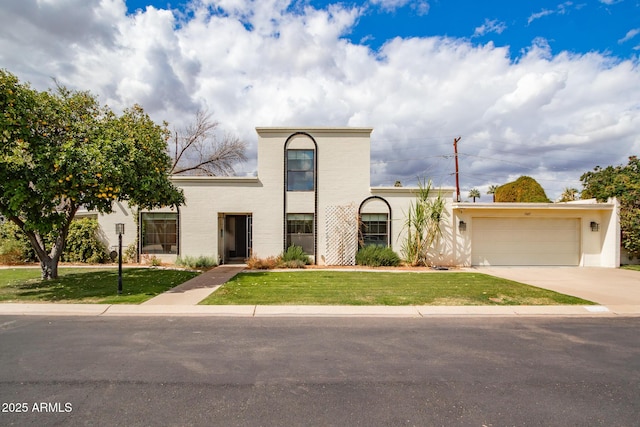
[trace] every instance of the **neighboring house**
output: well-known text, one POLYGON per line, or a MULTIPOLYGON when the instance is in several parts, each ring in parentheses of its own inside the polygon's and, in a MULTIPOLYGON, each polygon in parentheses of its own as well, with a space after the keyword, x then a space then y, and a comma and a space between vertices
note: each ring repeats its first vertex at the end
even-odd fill
MULTIPOLYGON (((370 128, 301 128, 261 127, 256 129, 258 134, 258 168, 256 177, 205 177, 173 176, 172 181, 185 192, 186 204, 178 209, 166 209, 140 212, 137 221, 126 204, 117 203, 113 214, 98 217, 112 249, 117 243, 115 223, 125 223, 124 246, 133 243, 138 234, 140 255, 171 261, 179 255, 213 255, 223 263, 242 262, 250 256, 265 257, 278 255, 291 244, 302 246, 318 265, 353 265, 358 243, 388 245, 400 254, 404 234, 403 223, 418 188, 402 187, 370 187, 370 128)), ((439 189, 446 201, 446 214, 442 226, 443 236, 432 252, 431 264, 453 266, 488 265, 564 265, 618 267, 620 259, 619 223, 616 203, 578 203, 552 204, 488 203, 454 203, 454 188, 439 189)))

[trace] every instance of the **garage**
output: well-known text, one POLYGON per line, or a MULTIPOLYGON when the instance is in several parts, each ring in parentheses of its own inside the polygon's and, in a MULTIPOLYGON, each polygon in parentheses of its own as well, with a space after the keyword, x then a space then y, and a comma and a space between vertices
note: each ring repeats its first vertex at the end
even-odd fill
POLYGON ((472 265, 510 266, 514 265, 549 266, 577 266, 580 262, 580 218, 480 218, 474 217, 472 223, 473 230, 472 265))

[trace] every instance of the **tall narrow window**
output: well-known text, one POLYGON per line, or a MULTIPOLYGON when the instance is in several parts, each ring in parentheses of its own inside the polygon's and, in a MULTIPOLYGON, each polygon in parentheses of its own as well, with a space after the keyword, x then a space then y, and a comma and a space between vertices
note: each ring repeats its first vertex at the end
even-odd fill
POLYGON ((314 214, 287 214, 287 247, 292 245, 301 246, 306 254, 314 255, 314 214))
POLYGON ((178 254, 178 213, 141 213, 141 236, 142 246, 141 253, 146 254, 178 254))
POLYGON ((287 151, 287 191, 313 191, 315 186, 314 181, 315 174, 314 167, 314 150, 307 150, 291 149, 287 151))
POLYGON ((361 219, 362 225, 361 229, 363 244, 363 246, 370 245, 382 246, 386 247, 389 243, 388 228, 388 214, 362 214, 361 219))

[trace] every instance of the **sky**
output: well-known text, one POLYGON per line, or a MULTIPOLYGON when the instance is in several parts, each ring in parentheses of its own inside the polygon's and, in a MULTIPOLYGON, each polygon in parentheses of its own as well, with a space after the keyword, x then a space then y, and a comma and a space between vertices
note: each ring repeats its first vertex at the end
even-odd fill
POLYGON ((492 200, 486 193, 489 186, 505 184, 525 174, 536 179, 554 200, 568 187, 581 189, 580 176, 598 166, 626 164, 629 156, 640 154, 640 0, 530 1, 496 0, 371 0, 359 1, 265 0, 0 0, 0 65, 41 91, 54 86, 53 79, 71 88, 91 91, 116 111, 139 103, 154 120, 178 129, 193 120, 198 110, 207 110, 219 124, 220 132, 236 135, 248 143, 248 161, 235 167, 238 175, 256 174, 257 126, 373 126, 371 153, 371 185, 389 186, 398 181, 409 187, 421 178, 431 179, 435 186, 454 187, 453 140, 458 137, 461 194, 464 200, 473 187, 481 191, 480 203, 492 200))

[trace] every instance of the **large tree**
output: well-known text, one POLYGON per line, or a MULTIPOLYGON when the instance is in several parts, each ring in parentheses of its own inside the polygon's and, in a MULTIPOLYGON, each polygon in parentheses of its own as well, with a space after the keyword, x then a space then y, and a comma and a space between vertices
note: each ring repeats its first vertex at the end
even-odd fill
POLYGON ((174 132, 169 149, 169 153, 172 158, 171 174, 189 174, 215 176, 222 175, 232 175, 234 171, 234 165, 246 160, 246 143, 235 136, 228 134, 218 137, 217 132, 219 123, 213 120, 210 115, 199 110, 193 122, 181 129, 174 132))
POLYGON ((580 177, 583 187, 581 195, 583 199, 595 198, 599 201, 603 202, 613 197, 617 198, 620 204, 621 243, 632 257, 640 257, 640 160, 635 156, 631 156, 627 165, 611 166, 604 168, 598 166, 592 171, 585 173, 580 177))
POLYGON ((54 91, 41 92, 33 89, 5 70, 0 70, 0 106, 2 113, 0 120, 0 214, 17 225, 26 234, 41 264, 43 279, 57 278, 58 262, 63 251, 71 222, 80 206, 102 213, 110 213, 115 201, 126 201, 131 205, 147 209, 184 203, 184 195, 167 179, 171 161, 166 152, 168 133, 166 126, 157 126, 139 106, 135 106, 118 115, 107 107, 100 105, 95 96, 88 92, 72 91, 60 86, 54 91))
POLYGON ((494 199, 497 202, 509 202, 532 203, 546 203, 550 202, 544 190, 537 181, 530 177, 526 176, 521 176, 515 181, 502 185, 495 190, 494 199))

